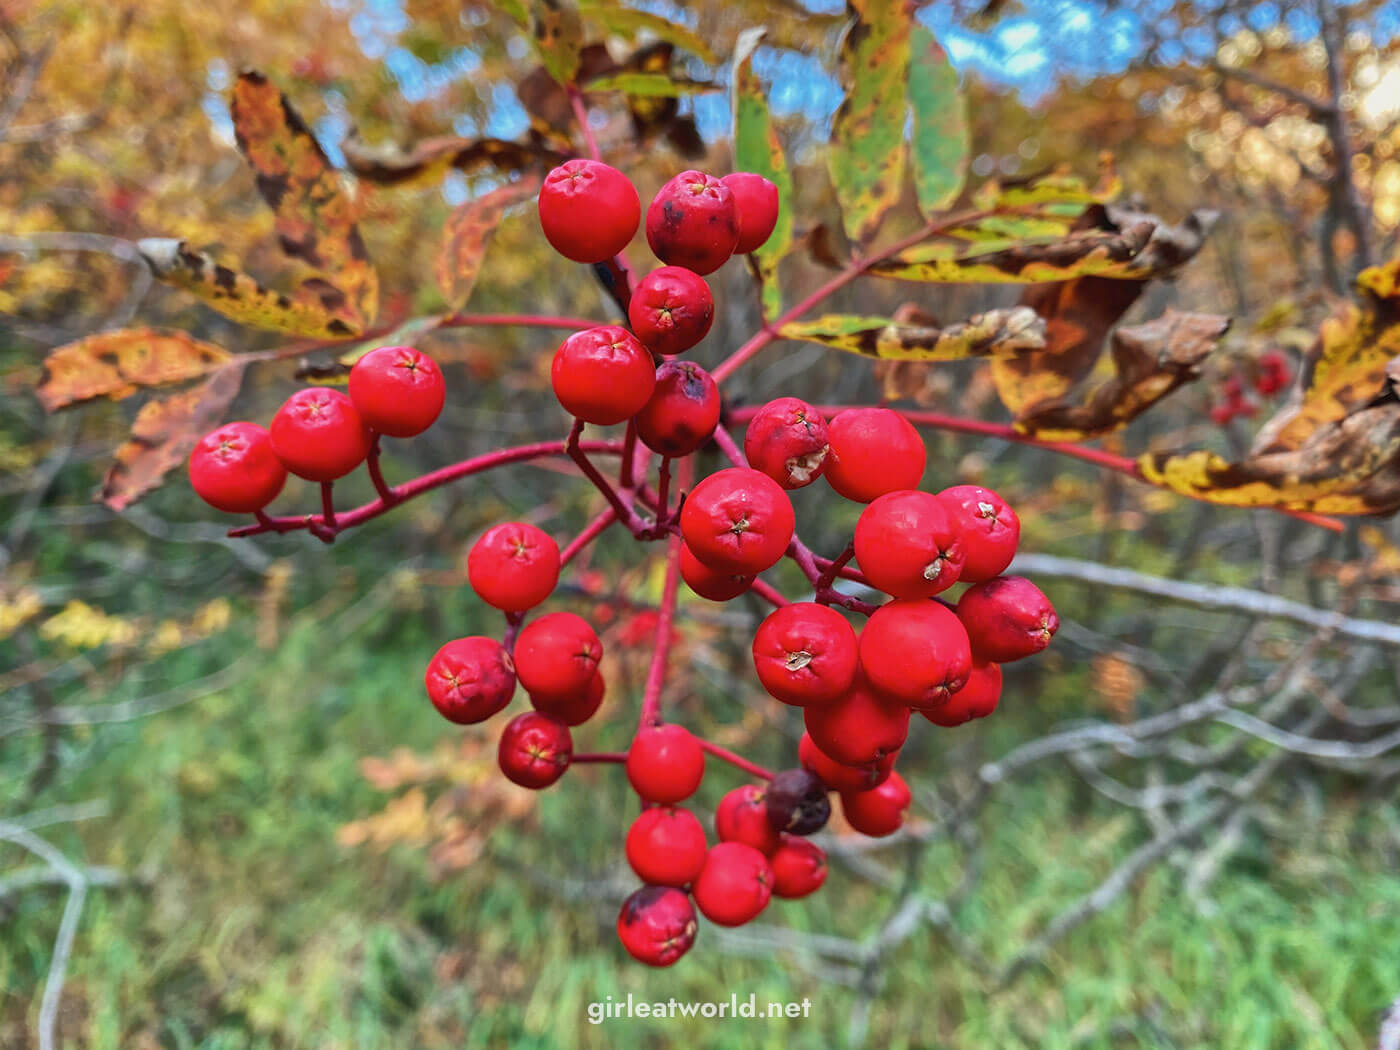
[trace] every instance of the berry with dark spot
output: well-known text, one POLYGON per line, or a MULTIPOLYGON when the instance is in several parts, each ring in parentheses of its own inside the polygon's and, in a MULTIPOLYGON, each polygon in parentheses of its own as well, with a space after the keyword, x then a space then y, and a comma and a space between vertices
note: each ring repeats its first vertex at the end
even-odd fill
POLYGON ((664 456, 678 458, 694 452, 711 438, 720 419, 721 399, 717 385, 706 370, 691 361, 666 361, 657 368, 654 388, 650 398, 636 416, 637 436, 648 448, 664 456))
POLYGON ((646 234, 651 249, 664 263, 682 267, 705 276, 717 269, 734 254, 739 241, 740 221, 734 195, 729 187, 713 176, 690 169, 674 177, 662 187, 648 208, 646 219, 646 234))

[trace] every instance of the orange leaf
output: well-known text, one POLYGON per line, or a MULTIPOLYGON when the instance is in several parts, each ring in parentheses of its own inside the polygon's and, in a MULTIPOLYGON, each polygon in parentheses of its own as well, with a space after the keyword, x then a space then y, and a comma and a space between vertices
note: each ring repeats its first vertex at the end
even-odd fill
POLYGON ((118 401, 144 388, 166 385, 204 376, 232 360, 232 355, 218 347, 194 339, 184 332, 163 331, 143 327, 100 333, 54 349, 44 361, 44 375, 36 392, 46 411, 50 412, 102 396, 118 401))
POLYGON ((438 284, 450 308, 456 311, 465 306, 474 287, 489 239, 509 206, 531 198, 539 188, 540 178, 531 175, 461 205, 454 210, 446 223, 444 239, 436 261, 435 272, 438 284))

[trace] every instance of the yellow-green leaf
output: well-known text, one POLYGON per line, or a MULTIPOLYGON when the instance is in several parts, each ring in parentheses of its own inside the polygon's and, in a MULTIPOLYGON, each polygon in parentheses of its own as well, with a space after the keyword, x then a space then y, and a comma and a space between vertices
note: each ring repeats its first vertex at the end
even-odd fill
POLYGON ((477 278, 482 260, 491 236, 508 207, 535 196, 540 186, 539 177, 529 176, 458 206, 449 217, 444 230, 444 238, 436 260, 435 275, 439 286, 451 310, 459 310, 467 303, 477 278))
POLYGON ((157 279, 195 294, 213 309, 241 323, 256 327, 318 338, 343 338, 355 335, 354 330, 322 304, 320 285, 303 285, 295 298, 265 287, 253 277, 217 263, 209 255, 190 249, 185 242, 171 239, 148 238, 138 242, 138 250, 157 279))
POLYGON ((531 21, 530 26, 532 39, 544 69, 560 84, 567 85, 572 83, 579 69, 583 30, 580 15, 569 0, 530 0, 531 21))
POLYGON ((947 361, 996 355, 1013 355, 1044 346, 1044 322, 1030 307, 1014 307, 975 315, 962 322, 946 326, 935 326, 906 323, 888 318, 853 315, 827 315, 811 321, 785 324, 780 330, 781 337, 808 341, 864 356, 890 360, 915 361, 947 361))
POLYGON ((734 114, 735 170, 752 172, 764 176, 778 188, 779 211, 776 225, 768 240, 754 252, 752 265, 761 284, 761 300, 765 318, 772 319, 782 312, 782 295, 777 273, 778 265, 791 249, 793 232, 792 179, 759 79, 752 69, 752 57, 764 34, 763 28, 753 28, 741 32, 734 52, 732 98, 734 114))
POLYGON ((828 159, 829 170, 847 233, 854 242, 864 243, 877 231, 885 215, 899 200, 906 156, 905 129, 907 110, 906 74, 910 56, 911 9, 906 0, 848 0, 848 10, 855 16, 842 41, 839 68, 845 96, 834 117, 828 159))
POLYGON ((99 333, 55 349, 44 360, 43 375, 36 392, 45 409, 50 412, 101 396, 118 401, 141 390, 187 381, 215 371, 232 360, 232 355, 219 347, 196 340, 186 333, 142 327, 99 333))
POLYGON ((614 0, 579 0, 579 11, 602 24, 613 32, 631 39, 643 31, 686 50, 710 64, 718 63, 718 59, 709 44, 693 30, 650 12, 622 6, 614 0))
POLYGON ((965 101, 959 89, 957 73, 933 35, 921 26, 915 26, 911 35, 911 58, 908 77, 908 91, 913 119, 911 155, 916 195, 925 213, 939 212, 949 207, 959 196, 966 178, 970 145, 965 101))

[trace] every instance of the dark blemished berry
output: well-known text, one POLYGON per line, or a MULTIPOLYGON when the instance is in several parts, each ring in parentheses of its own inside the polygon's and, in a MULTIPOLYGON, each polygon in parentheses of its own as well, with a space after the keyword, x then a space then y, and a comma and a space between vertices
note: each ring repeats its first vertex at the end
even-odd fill
POLYGON ((701 276, 711 273, 733 255, 739 239, 740 220, 732 191, 717 178, 691 169, 679 174, 662 186, 646 212, 646 235, 652 251, 665 263, 686 268, 701 276))
POLYGON ((775 830, 801 836, 811 835, 826 826, 831 810, 826 785, 813 773, 803 768, 784 770, 776 775, 766 789, 766 812, 770 824, 775 830))
POLYGON ((661 455, 673 458, 683 457, 697 450, 711 438, 719 421, 722 407, 718 387, 706 370, 690 361, 666 361, 657 368, 654 389, 648 401, 636 415, 637 435, 646 447, 661 455))
POLYGON ((640 888, 630 895, 622 905, 617 922, 619 940, 630 955, 639 961, 654 967, 667 967, 678 961, 693 945, 697 929, 695 913, 688 894, 671 887, 648 885, 640 888))

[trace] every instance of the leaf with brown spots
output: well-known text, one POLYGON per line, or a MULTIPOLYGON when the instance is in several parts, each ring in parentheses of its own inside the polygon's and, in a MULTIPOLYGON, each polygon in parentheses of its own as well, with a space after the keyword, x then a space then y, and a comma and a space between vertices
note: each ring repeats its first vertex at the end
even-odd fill
POLYGON ((583 28, 579 13, 568 0, 530 0, 530 30, 531 38, 543 66, 558 83, 567 85, 573 82, 579 70, 583 28))
POLYGON ((370 263, 355 221, 355 206, 313 135, 282 93, 259 72, 245 70, 235 84, 231 109, 237 142, 256 175, 258 189, 276 215, 275 229, 284 252, 316 271, 318 276, 307 283, 297 297, 312 295, 355 334, 373 322, 378 308, 378 274, 370 263))
POLYGON ((490 168, 502 174, 507 174, 551 168, 567 159, 567 154, 540 143, 487 138, 470 139, 454 136, 443 136, 426 139, 407 149, 393 145, 370 145, 353 135, 341 144, 349 167, 358 177, 380 184, 401 187, 419 187, 439 183, 448 171, 455 169, 469 174, 490 168))
POLYGON ((927 213, 939 212, 951 205, 961 193, 968 169, 970 145, 966 103, 959 89, 958 76, 942 48, 925 28, 916 25, 911 36, 912 59, 908 75, 908 91, 913 120, 911 156, 916 194, 921 208, 927 213))
POLYGON ((782 312, 782 295, 777 278, 778 264, 791 248, 793 229, 793 181, 761 85, 750 61, 765 32, 761 27, 740 33, 733 57, 733 79, 731 95, 733 105, 735 170, 752 172, 767 177, 778 189, 779 212, 773 234, 752 254, 751 266, 760 284, 760 298, 765 318, 772 319, 782 312))
POLYGON ((713 66, 720 61, 708 43, 695 31, 650 12, 622 6, 612 0, 579 0, 579 12, 605 26, 611 32, 631 40, 644 33, 654 36, 659 40, 689 51, 713 66))
POLYGON ((210 256, 191 249, 185 242, 171 239, 148 238, 138 242, 138 250, 157 279, 195 294, 212 308, 236 321, 256 327, 316 338, 344 338, 355 334, 346 324, 323 306, 318 285, 304 282, 295 299, 265 286, 249 275, 219 264, 210 256))
POLYGON ((884 217, 899 200, 907 153, 904 131, 908 112, 906 74, 909 65, 912 12, 908 0, 848 0, 848 11, 855 17, 841 42, 840 74, 845 96, 833 119, 828 165, 846 231, 853 242, 864 243, 877 231, 884 217))
POLYGON ((1104 435, 1122 427, 1187 382, 1199 377, 1199 367, 1229 327, 1229 317, 1187 313, 1168 310, 1163 316, 1138 326, 1121 328, 1113 332, 1110 351, 1113 373, 1092 384, 1089 389, 1079 394, 1036 403, 1032 410, 1020 413, 1014 423, 1017 430, 1045 441, 1080 441, 1104 435))
POLYGON ((184 332, 159 330, 144 327, 99 333, 54 349, 44 361, 44 375, 35 392, 46 410, 50 412, 102 396, 118 401, 142 389, 182 382, 209 374, 232 360, 232 355, 216 346, 196 340, 184 332))
POLYGON ((873 358, 909 361, 948 361, 999 355, 1015 355, 1044 346, 1044 321, 1029 307, 1016 307, 1011 309, 990 311, 970 317, 967 321, 941 327, 908 323, 886 318, 851 315, 829 315, 810 321, 785 324, 779 331, 780 337, 808 341, 873 358))
POLYGON ((203 383, 191 389, 144 404, 134 421, 129 438, 116 450, 115 459, 104 480, 98 499, 114 510, 121 511, 162 484, 169 471, 182 465, 201 436, 220 422, 240 389, 244 367, 241 362, 235 362, 218 370, 203 383))
POLYGON ((452 212, 445 226, 444 237, 435 265, 436 278, 450 309, 458 310, 465 306, 471 294, 490 238, 508 207, 534 197, 540 186, 540 179, 532 175, 488 193, 479 198, 460 205, 452 212))

